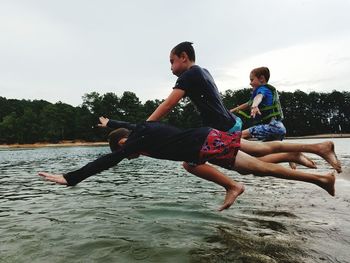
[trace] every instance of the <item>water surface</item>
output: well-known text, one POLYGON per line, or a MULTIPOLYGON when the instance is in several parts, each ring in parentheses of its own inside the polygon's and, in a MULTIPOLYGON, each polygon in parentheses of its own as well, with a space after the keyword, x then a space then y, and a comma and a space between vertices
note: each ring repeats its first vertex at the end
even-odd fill
MULTIPOLYGON (((246 191, 228 211, 216 212, 225 197, 221 187, 186 173, 181 167, 181 163, 154 159, 144 157, 130 161, 125 160, 116 167, 88 179, 75 187, 67 187, 45 182, 36 173, 42 171, 62 173, 78 168, 108 151, 108 147, 80 147, 0 150, 0 262, 194 262, 350 262, 350 168, 349 139, 334 139, 338 156, 344 166, 344 173, 336 177, 336 197, 331 197, 322 189, 310 184, 267 177, 242 176, 232 171, 225 171, 229 176, 246 185, 246 191)), ((317 162, 318 172, 325 173, 331 170, 325 162, 313 155, 309 155, 317 162)), ((311 143, 318 141, 309 139, 301 142, 311 143)))

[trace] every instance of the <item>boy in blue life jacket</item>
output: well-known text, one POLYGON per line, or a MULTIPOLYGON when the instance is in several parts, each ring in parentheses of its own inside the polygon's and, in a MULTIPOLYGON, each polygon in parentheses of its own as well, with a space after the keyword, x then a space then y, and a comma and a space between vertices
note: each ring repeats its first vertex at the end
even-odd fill
POLYGON ((250 74, 250 84, 253 90, 251 97, 249 101, 230 110, 232 112, 238 113, 246 119, 252 121, 253 126, 242 131, 242 138, 248 139, 253 138, 263 141, 283 140, 286 133, 286 129, 282 122, 283 118, 283 114, 277 91, 273 86, 267 83, 270 77, 270 70, 266 67, 260 67, 252 70, 250 74), (250 109, 248 114, 242 110, 250 109))

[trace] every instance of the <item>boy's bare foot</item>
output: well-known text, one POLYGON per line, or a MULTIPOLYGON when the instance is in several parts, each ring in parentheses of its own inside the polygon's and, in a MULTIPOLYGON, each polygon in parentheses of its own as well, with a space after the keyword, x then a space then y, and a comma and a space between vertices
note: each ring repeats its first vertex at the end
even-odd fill
POLYGON ((243 184, 237 183, 236 183, 233 188, 229 189, 226 190, 226 194, 225 199, 223 205, 217 210, 219 211, 223 211, 221 210, 227 209, 234 203, 238 196, 242 194, 244 192, 245 188, 243 184))
POLYGON ((341 164, 336 155, 334 151, 334 143, 330 141, 319 143, 320 147, 319 155, 323 158, 339 173, 343 172, 342 171, 341 164))
POLYGON ((37 174, 45 179, 45 180, 57 183, 58 184, 67 185, 67 181, 66 180, 63 176, 64 175, 57 175, 44 172, 40 172, 37 174))
POLYGON ((289 162, 289 164, 290 168, 295 170, 297 167, 295 162, 289 162))
POLYGON ((321 177, 319 186, 325 190, 332 196, 336 195, 335 194, 335 186, 334 188, 335 181, 335 177, 334 173, 328 173, 328 174, 321 177))
POLYGON ((292 163, 293 164, 292 162, 289 162, 289 164, 292 169, 296 169, 296 163, 297 163, 306 167, 316 169, 317 167, 314 161, 302 153, 300 152, 289 153, 292 155, 293 155, 294 162, 295 162, 293 167, 292 163))

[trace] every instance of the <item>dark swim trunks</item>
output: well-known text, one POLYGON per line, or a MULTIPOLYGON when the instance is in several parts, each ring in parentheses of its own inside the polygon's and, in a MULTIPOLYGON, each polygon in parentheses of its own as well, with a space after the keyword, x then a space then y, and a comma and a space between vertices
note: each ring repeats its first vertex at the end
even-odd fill
POLYGON ((223 132, 215 129, 211 130, 206 139, 206 140, 202 146, 199 156, 201 163, 208 161, 213 164, 229 169, 233 169, 234 164, 237 153, 240 147, 241 132, 237 132, 233 133, 223 132))

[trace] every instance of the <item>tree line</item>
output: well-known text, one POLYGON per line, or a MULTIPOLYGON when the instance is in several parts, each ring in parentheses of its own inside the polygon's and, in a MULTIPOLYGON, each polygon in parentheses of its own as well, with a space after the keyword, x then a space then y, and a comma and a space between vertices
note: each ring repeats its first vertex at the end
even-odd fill
MULTIPOLYGON (((55 143, 64 140, 105 141, 109 129, 101 129, 96 127, 99 116, 105 116, 109 118, 132 122, 139 122, 145 120, 157 107, 163 101, 159 100, 148 100, 143 104, 134 92, 125 91, 120 97, 111 92, 103 94, 92 92, 84 95, 82 105, 75 107, 61 102, 51 103, 44 100, 23 100, 0 98, 0 144, 47 142, 55 143)), ((350 93, 334 91, 330 93, 320 93, 316 92, 306 93, 298 90, 294 92, 280 92, 280 100, 283 108, 284 118, 284 123, 287 129, 287 136, 299 136, 328 133, 350 133, 350 93)), ((200 119, 193 104, 187 99, 183 99, 162 121, 182 128, 197 127, 201 125, 200 119)), ((232 108, 248 100, 252 89, 243 89, 235 91, 228 90, 221 94, 226 108, 232 108)))

